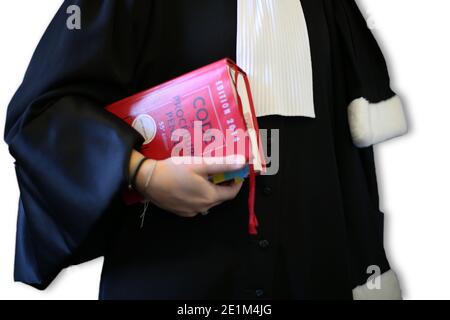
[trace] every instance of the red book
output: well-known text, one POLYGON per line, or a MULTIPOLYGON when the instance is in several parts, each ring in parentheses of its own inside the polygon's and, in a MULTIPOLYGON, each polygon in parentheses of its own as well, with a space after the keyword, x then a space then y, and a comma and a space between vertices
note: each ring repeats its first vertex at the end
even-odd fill
MULTIPOLYGON (((223 59, 181 76, 175 79, 124 99, 110 105, 106 109, 121 118, 143 135, 145 141, 140 151, 148 158, 159 160, 167 159, 172 156, 196 156, 215 157, 236 154, 243 155, 249 164, 250 178, 254 182, 254 173, 261 173, 264 169, 264 159, 259 139, 258 126, 254 110, 249 81, 245 72, 229 59, 223 59)), ((128 204, 141 200, 135 195, 127 194, 125 199, 128 204)), ((216 182, 221 182, 228 177, 217 177, 212 178, 216 182)), ((253 211, 253 202, 249 201, 250 211, 253 211)), ((252 190, 250 197, 255 197, 252 190)))

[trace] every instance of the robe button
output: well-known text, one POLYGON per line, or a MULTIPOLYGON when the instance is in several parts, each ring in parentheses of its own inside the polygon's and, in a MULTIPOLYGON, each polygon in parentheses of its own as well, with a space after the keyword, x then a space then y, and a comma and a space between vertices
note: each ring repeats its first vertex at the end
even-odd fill
POLYGON ((260 289, 257 289, 256 291, 255 289, 255 293, 256 297, 260 297, 259 298, 263 296, 264 294, 264 290, 260 289))
POLYGON ((264 186, 263 193, 264 195, 269 196, 272 194, 272 188, 268 186, 266 186, 265 188, 264 186))
POLYGON ((263 249, 267 249, 268 248, 270 244, 268 240, 260 240, 259 243, 259 247, 263 249))

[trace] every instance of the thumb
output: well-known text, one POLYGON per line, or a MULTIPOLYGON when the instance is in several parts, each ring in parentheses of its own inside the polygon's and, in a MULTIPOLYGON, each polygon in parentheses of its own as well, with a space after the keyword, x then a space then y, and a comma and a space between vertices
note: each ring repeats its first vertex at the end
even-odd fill
POLYGON ((201 174, 211 175, 212 174, 216 174, 234 171, 241 169, 245 166, 245 158, 241 155, 232 155, 234 156, 223 157, 219 157, 203 158, 203 163, 196 168, 199 168, 195 171, 201 174))

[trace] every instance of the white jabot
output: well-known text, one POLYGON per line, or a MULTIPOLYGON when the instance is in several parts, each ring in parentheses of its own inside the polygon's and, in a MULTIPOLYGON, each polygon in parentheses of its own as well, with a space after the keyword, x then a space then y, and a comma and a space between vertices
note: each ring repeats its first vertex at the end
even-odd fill
POLYGON ((313 90, 313 79, 310 46, 306 22, 300 0, 238 0, 237 50, 236 55, 236 62, 249 76, 257 116, 272 115, 315 117, 313 90))

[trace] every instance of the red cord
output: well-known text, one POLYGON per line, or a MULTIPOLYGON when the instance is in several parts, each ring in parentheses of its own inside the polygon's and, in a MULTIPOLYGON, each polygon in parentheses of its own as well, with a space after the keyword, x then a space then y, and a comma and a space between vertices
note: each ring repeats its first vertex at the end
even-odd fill
POLYGON ((248 200, 249 218, 249 223, 248 228, 249 230, 249 234, 253 235, 257 235, 258 233, 257 228, 259 224, 255 213, 255 194, 256 184, 255 173, 254 169, 253 164, 250 164, 249 185, 249 196, 248 200))
MULTIPOLYGON (((258 233, 257 228, 259 224, 255 212, 255 194, 256 184, 255 173, 253 164, 249 164, 250 169, 249 180, 249 195, 248 200, 249 218, 249 222, 248 229, 250 235, 257 235, 258 233)), ((239 71, 238 66, 234 64, 235 78, 235 85, 237 86, 239 71)), ((238 105, 242 115, 244 118, 242 107, 242 101, 238 93, 237 98, 238 105)))

